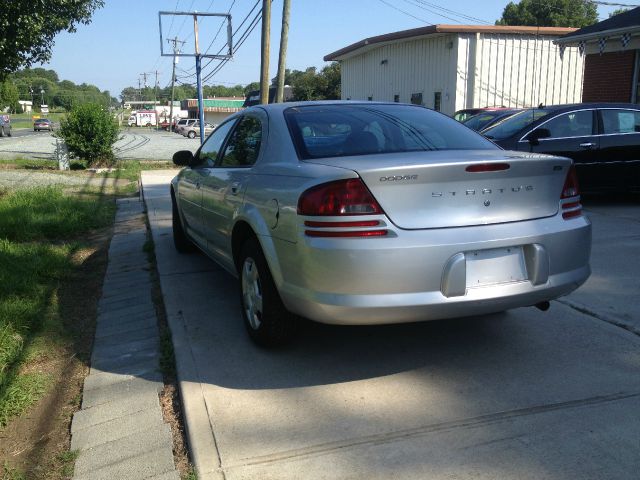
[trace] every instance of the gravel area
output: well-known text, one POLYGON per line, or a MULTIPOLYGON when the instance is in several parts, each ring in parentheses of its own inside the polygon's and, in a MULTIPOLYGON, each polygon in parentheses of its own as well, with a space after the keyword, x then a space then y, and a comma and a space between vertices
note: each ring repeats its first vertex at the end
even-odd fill
MULTIPOLYGON (((131 128, 122 131, 122 137, 114 146, 114 153, 118 159, 134 159, 170 161, 175 152, 181 150, 190 150, 194 152, 200 145, 198 139, 189 139, 180 135, 164 131, 149 130, 141 128, 131 128)), ((0 159, 14 159, 18 158, 37 159, 55 159, 56 138, 47 133, 37 133, 30 135, 0 138, 0 159)))

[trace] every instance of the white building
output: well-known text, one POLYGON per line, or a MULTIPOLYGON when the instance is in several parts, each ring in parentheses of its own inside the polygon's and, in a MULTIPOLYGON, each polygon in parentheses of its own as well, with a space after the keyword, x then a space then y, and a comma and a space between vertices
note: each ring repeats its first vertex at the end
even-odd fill
POLYGON ((565 48, 562 57, 553 40, 576 30, 572 28, 505 26, 432 25, 368 38, 325 56, 325 61, 340 61, 341 67, 342 99, 392 101, 424 105, 450 115, 459 109, 490 106, 523 107, 581 102, 583 59, 576 47, 565 48))
POLYGON ((22 109, 22 112, 25 113, 30 114, 32 111, 32 101, 19 100, 19 102, 18 102, 22 109))

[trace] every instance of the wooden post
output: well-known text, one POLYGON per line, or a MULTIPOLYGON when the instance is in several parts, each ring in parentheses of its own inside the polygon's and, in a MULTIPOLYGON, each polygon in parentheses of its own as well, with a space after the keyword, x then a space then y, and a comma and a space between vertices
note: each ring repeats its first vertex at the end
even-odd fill
POLYGON ((270 42, 270 29, 271 7, 271 0, 263 0, 262 13, 262 30, 261 53, 261 66, 260 89, 260 100, 261 104, 269 104, 269 85, 270 81, 269 76, 269 64, 270 42))
POLYGON ((276 102, 280 103, 284 102, 284 87, 285 81, 286 59, 290 11, 290 0, 284 0, 283 4, 282 25, 281 30, 280 45, 278 69, 277 90, 276 102))

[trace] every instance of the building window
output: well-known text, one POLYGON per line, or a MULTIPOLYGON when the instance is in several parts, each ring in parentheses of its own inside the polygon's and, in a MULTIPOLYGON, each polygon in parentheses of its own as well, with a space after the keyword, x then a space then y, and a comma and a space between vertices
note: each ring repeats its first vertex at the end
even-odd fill
POLYGON ((422 93, 415 93, 411 95, 411 103, 417 105, 423 105, 422 93))
POLYGON ((373 97, 372 96, 368 96, 367 99, 368 101, 372 101, 373 99, 373 97))
POLYGON ((441 92, 435 92, 434 95, 434 110, 436 111, 440 111, 441 109, 441 92))
POLYGON ((400 99, 400 96, 397 94, 394 95, 394 100, 392 100, 396 103, 399 103, 400 99))

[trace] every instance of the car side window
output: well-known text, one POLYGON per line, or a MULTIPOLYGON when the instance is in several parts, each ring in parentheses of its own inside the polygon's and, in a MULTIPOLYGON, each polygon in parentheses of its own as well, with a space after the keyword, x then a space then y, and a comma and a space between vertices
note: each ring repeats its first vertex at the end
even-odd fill
POLYGON ((640 132, 640 111, 628 110, 604 109, 606 110, 600 110, 602 118, 603 132, 605 134, 636 133, 640 132))
POLYGON ((245 167, 252 166, 257 160, 260 149, 262 133, 262 124, 258 118, 251 116, 245 116, 240 121, 235 129, 232 133, 226 146, 224 153, 219 162, 218 166, 223 167, 245 167))
POLYGON ((210 135, 202 146, 199 152, 198 157, 197 167, 209 168, 214 166, 219 153, 229 132, 235 123, 236 122, 232 120, 221 125, 210 135))
POLYGON ((572 137, 591 136, 593 133, 593 115, 592 110, 581 110, 562 114, 550 120, 540 127, 550 130, 550 138, 561 138, 572 137))

